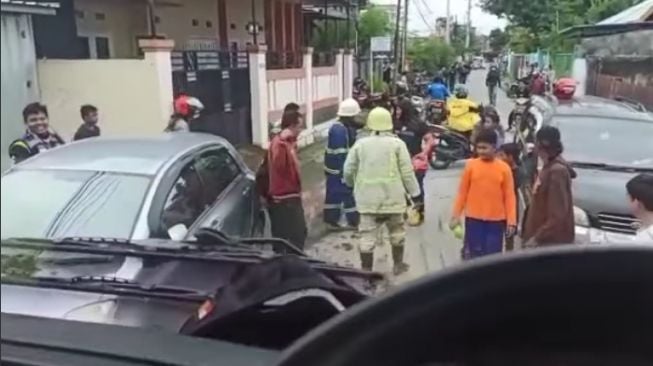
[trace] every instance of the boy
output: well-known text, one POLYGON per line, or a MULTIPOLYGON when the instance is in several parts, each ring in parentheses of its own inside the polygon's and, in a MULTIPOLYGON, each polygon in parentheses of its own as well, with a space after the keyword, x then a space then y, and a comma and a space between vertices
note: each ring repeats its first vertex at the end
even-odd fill
POLYGON ((79 127, 74 136, 74 141, 80 140, 88 138, 100 136, 100 129, 97 124, 98 124, 98 110, 96 106, 90 105, 83 105, 80 109, 80 114, 83 121, 82 125, 79 127))
POLYGON ((9 147, 9 154, 16 164, 42 152, 64 144, 64 140, 54 131, 50 128, 48 111, 45 105, 38 103, 30 103, 24 108, 22 112, 24 124, 26 128, 25 134, 19 139, 12 142, 9 147))
MULTIPOLYGON (((518 197, 518 192, 522 179, 520 175, 519 163, 520 149, 519 145, 515 143, 508 143, 502 145, 499 149, 497 157, 504 161, 511 167, 515 197, 518 197)), ((512 235, 506 235, 506 251, 512 251, 514 248, 514 237, 516 233, 512 235)), ((516 212, 517 222, 519 219, 518 215, 519 213, 519 205, 516 199, 516 212)))
POLYGON ((649 173, 641 173, 633 178, 626 184, 626 188, 631 201, 633 213, 636 218, 640 220, 642 224, 634 240, 638 243, 653 245, 653 174, 649 173))
POLYGON ((484 129, 479 132, 474 145, 479 158, 470 159, 467 163, 462 176, 450 224, 452 228, 460 225, 460 217, 465 214, 465 233, 463 251, 463 259, 469 259, 490 254, 502 252, 504 235, 512 236, 516 228, 516 199, 511 169, 504 161, 495 158, 497 138, 495 131, 484 129))

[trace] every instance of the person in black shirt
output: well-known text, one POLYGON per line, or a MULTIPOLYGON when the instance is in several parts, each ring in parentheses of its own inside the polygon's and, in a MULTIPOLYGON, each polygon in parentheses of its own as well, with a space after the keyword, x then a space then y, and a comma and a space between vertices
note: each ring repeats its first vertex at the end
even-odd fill
POLYGON ((81 119, 82 117, 83 122, 76 132, 73 140, 75 141, 93 137, 97 137, 100 136, 100 129, 98 125, 98 110, 96 106, 90 105, 83 105, 80 109, 81 119))
MULTIPOLYGON (((506 162, 511 167, 513 180, 514 181, 515 197, 519 197, 519 192, 520 184, 524 182, 524 178, 519 164, 521 151, 519 145, 515 143, 507 143, 502 145, 499 149, 498 157, 506 162)), ((506 236, 505 241, 506 247, 506 251, 510 251, 514 250, 514 235, 506 236)), ((517 215, 519 215, 519 200, 516 200, 517 204, 517 215)), ((519 223, 519 216, 517 219, 519 223)))
POLYGON ((24 108, 22 113, 26 131, 22 137, 12 142, 9 147, 9 155, 13 160, 17 164, 44 151, 51 149, 64 144, 64 140, 53 130, 49 127, 49 120, 47 107, 39 103, 31 103, 24 108))

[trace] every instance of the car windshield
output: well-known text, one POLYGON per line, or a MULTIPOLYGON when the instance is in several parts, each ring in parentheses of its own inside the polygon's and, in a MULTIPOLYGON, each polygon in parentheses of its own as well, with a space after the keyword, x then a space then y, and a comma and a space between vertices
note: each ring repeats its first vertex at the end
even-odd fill
POLYGON ((1 238, 15 237, 56 238, 74 236, 103 237, 126 239, 130 238, 150 181, 150 177, 88 171, 32 170, 18 170, 2 176, 1 207, 1 238))
POLYGON ((653 167, 653 144, 651 144, 651 136, 653 136, 653 123, 627 120, 617 120, 609 118, 567 117, 555 117, 555 123, 560 129, 565 151, 565 158, 571 161, 576 161, 612 164, 633 167, 653 167))

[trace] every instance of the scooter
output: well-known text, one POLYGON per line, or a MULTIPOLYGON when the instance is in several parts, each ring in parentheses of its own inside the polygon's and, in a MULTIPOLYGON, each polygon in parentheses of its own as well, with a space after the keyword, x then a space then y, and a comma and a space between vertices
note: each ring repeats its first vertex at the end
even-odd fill
POLYGON ((447 169, 454 161, 463 160, 473 157, 473 153, 469 139, 464 135, 449 129, 445 126, 433 124, 428 124, 430 132, 436 137, 432 140, 435 144, 435 148, 431 150, 431 155, 429 158, 429 163, 433 169, 440 170, 447 169))

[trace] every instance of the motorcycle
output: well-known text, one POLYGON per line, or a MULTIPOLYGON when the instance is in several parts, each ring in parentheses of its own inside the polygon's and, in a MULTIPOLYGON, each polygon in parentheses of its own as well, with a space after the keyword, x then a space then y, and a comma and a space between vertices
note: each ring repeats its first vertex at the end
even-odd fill
POLYGON ((535 126, 535 120, 529 111, 530 107, 530 98, 517 98, 515 101, 515 106, 509 116, 509 126, 517 128, 517 133, 515 133, 513 142, 517 142, 518 138, 520 134, 524 137, 532 138, 534 136, 528 136, 534 134, 535 126))
POLYGON ((450 129, 445 126, 437 125, 428 123, 430 133, 434 134, 433 142, 436 148, 431 149, 431 155, 429 158, 429 163, 433 169, 440 170, 446 169, 455 161, 468 159, 473 156, 473 151, 469 139, 464 135, 450 129))
POLYGON ((447 111, 446 106, 446 102, 442 100, 431 100, 428 104, 426 110, 426 121, 433 124, 440 125, 446 120, 447 111))
POLYGON ((507 94, 509 98, 519 98, 523 97, 528 96, 529 92, 528 93, 529 85, 529 78, 523 78, 511 83, 507 94))

